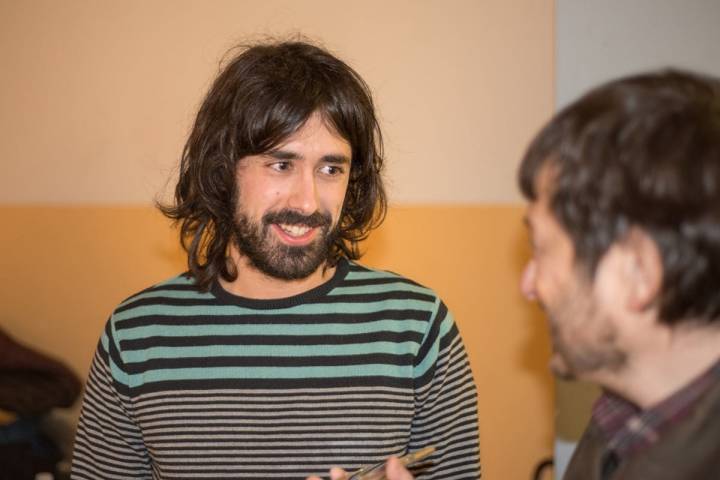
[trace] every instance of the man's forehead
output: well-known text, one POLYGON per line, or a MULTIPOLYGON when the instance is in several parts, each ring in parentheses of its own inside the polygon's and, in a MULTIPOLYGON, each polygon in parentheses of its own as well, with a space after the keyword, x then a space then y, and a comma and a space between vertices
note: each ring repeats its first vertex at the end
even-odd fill
POLYGON ((551 207, 551 200, 554 189, 557 169, 551 166, 543 166, 538 172, 536 179, 535 197, 526 206, 525 212, 523 220, 530 234, 545 236, 549 234, 564 236, 569 236, 569 233, 560 221, 551 207))
POLYGON ((351 157, 352 152, 352 147, 349 141, 340 134, 332 123, 325 115, 320 112, 315 112, 301 125, 293 132, 271 149, 273 151, 295 152, 299 148, 307 148, 307 146, 316 146, 330 149, 335 151, 331 153, 351 157), (322 144, 318 144, 317 141, 322 141, 322 144))
POLYGON ((550 160, 546 160, 538 169, 534 179, 536 199, 543 201, 548 201, 551 195, 554 190, 559 172, 559 168, 556 163, 550 160))
POLYGON ((557 167, 549 163, 546 163, 538 169, 534 178, 534 198, 529 201, 526 208, 526 212, 524 218, 524 222, 531 227, 533 222, 533 217, 537 215, 539 210, 543 210, 549 208, 550 197, 554 189, 557 172, 557 167))

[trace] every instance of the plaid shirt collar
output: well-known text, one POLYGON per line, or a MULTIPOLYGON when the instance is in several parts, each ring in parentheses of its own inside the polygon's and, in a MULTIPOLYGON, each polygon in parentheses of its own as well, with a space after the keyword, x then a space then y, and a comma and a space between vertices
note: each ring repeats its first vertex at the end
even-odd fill
POLYGON ((593 407, 592 416, 593 420, 603 433, 608 441, 608 449, 620 460, 632 454, 647 448, 656 442, 663 431, 678 423, 690 413, 704 393, 720 381, 720 359, 711 368, 684 387, 652 408, 643 411, 635 405, 607 391, 602 394, 593 407))

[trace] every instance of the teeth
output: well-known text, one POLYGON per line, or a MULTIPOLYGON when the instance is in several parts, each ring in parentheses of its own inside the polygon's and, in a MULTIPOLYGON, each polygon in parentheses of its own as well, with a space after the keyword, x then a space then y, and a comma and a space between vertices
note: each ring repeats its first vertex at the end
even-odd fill
POLYGON ((279 224, 280 228, 285 232, 292 236, 301 236, 307 233, 310 229, 310 227, 301 225, 297 225, 279 224))

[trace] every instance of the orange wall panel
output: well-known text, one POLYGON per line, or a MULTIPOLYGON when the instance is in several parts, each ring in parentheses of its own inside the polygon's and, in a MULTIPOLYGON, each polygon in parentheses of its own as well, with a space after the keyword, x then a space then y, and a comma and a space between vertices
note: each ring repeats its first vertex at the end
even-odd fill
POLYGON ((478 390, 481 452, 484 479, 530 479, 532 468, 542 457, 552 454, 553 381, 547 366, 550 354, 549 339, 541 313, 522 298, 518 289, 520 272, 529 253, 522 220, 523 208, 514 206, 474 206, 458 207, 415 206, 393 208, 385 224, 369 239, 364 263, 402 273, 436 290, 453 312, 467 347, 478 390))
MULTIPOLYGON (((392 208, 383 226, 366 242, 364 264, 399 272, 436 290, 452 310, 465 341, 478 387, 481 447, 484 477, 526 480, 539 459, 551 453, 553 413, 551 379, 546 367, 549 351, 546 329, 536 310, 521 299, 517 287, 520 269, 527 254, 520 207, 505 206, 459 207, 412 206, 392 208)), ((112 309, 126 296, 186 269, 184 255, 167 220, 151 207, 90 207, 0 206, 4 227, 0 242, 3 260, 0 272, 0 323, 19 340, 64 360, 84 377, 101 330, 112 309)))

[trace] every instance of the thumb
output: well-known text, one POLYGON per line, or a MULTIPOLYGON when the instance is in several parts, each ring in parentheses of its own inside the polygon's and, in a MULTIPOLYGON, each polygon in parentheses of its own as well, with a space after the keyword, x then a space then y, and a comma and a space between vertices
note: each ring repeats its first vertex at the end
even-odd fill
POLYGON ((337 467, 333 467, 330 471, 330 476, 331 480, 343 480, 347 477, 347 473, 342 469, 337 467))
POLYGON ((388 480, 413 480, 414 478, 410 472, 405 468, 397 457, 389 457, 386 467, 387 476, 388 480))

